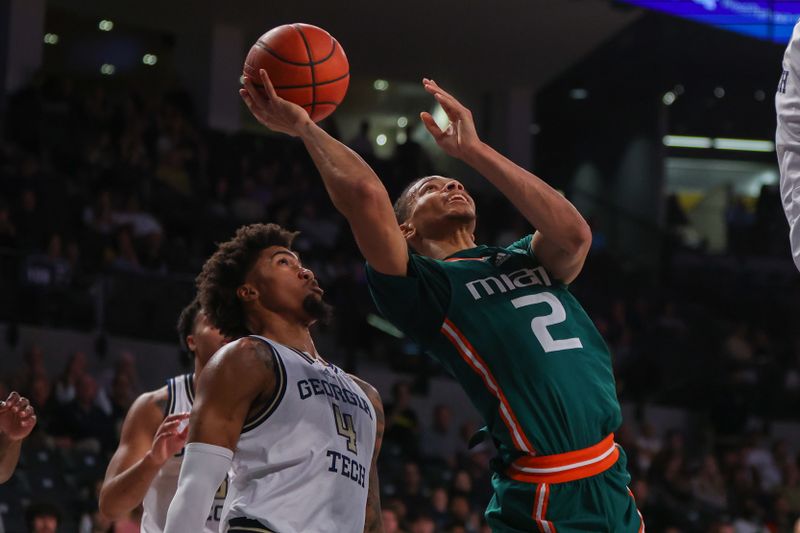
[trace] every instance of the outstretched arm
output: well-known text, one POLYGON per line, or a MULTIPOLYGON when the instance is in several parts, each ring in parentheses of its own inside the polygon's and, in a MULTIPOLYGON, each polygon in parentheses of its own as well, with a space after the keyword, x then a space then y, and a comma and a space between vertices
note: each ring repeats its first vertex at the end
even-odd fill
POLYGON ((195 533, 203 530, 215 493, 229 469, 239 436, 251 406, 259 406, 261 395, 271 395, 276 384, 271 350, 261 341, 250 338, 243 338, 225 346, 213 357, 200 375, 197 384, 197 396, 192 408, 188 441, 175 496, 168 512, 165 533, 195 533))
POLYGON ((532 246, 543 266, 559 279, 567 283, 571 282, 580 273, 591 243, 591 232, 587 223, 573 205, 559 193, 538 177, 517 165, 480 140, 477 134, 471 112, 451 95, 442 89, 432 80, 424 79, 423 83, 425 90, 432 94, 448 116, 450 123, 443 131, 435 122, 429 113, 421 113, 421 119, 438 144, 447 154, 460 159, 471 166, 499 189, 537 230, 533 240, 532 246))
POLYGON ((385 425, 385 420, 383 406, 380 395, 376 389, 366 382, 354 376, 351 376, 354 380, 365 393, 374 407, 376 415, 376 430, 375 445, 370 469, 368 495, 366 506, 364 533, 383 533, 383 527, 380 502, 380 488, 377 462, 380 452, 385 425))
POLYGON ((776 148, 780 170, 780 190, 783 207, 790 227, 790 242, 793 259, 798 269, 800 269, 800 22, 795 28, 784 55, 782 72, 776 96, 777 125, 776 148))
POLYGON ((33 408, 27 399, 21 396, 16 392, 12 392, 5 401, 0 402, 0 483, 6 482, 13 474, 19 459, 22 441, 29 435, 36 423, 36 416, 33 408))
POLYGON ((119 445, 108 466, 99 497, 99 510, 110 519, 119 519, 139 505, 143 500, 153 480, 165 462, 184 446, 188 432, 188 426, 179 431, 180 424, 189 418, 189 413, 180 413, 164 417, 164 410, 156 396, 166 396, 166 391, 156 391, 141 395, 133 404, 125 418, 121 433, 119 445))
POLYGON ((352 150, 329 135, 312 121, 304 109, 279 97, 275 91, 265 70, 260 70, 260 77, 265 91, 257 90, 252 79, 245 78, 245 87, 240 93, 251 112, 260 123, 273 130, 291 135, 301 139, 320 173, 329 195, 337 210, 347 218, 359 248, 366 259, 377 271, 391 275, 405 275, 408 259, 408 248, 396 221, 390 199, 385 188, 370 166, 352 150))

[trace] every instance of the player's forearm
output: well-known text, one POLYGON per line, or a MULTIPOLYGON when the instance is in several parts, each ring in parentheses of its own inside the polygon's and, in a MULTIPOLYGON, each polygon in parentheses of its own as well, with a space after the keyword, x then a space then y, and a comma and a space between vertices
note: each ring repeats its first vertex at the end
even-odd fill
POLYGON ((377 470, 377 465, 373 464, 370 474, 368 494, 365 519, 364 533, 384 533, 380 502, 380 488, 377 470))
POLYGON ((364 208, 364 198, 383 193, 386 197, 386 201, 390 203, 384 186, 372 169, 359 155, 343 144, 332 137, 309 120, 300 130, 300 136, 322 177, 323 182, 334 205, 348 220, 364 208))
POLYGON ((520 167, 483 142, 466 156, 464 160, 500 190, 532 225, 545 237, 569 253, 577 253, 586 249, 591 241, 591 234, 588 224, 573 205, 557 191, 535 175, 520 167))
POLYGON ((233 454, 228 448, 195 442, 187 445, 178 483, 178 487, 168 512, 164 533, 195 533, 202 531, 216 492, 230 467, 233 454))
POLYGON ((159 471, 162 465, 156 463, 149 453, 125 471, 104 482, 99 499, 99 508, 103 515, 111 519, 119 519, 137 507, 143 500, 153 480, 159 471))
POLYGON ((13 440, 9 438, 4 434, 0 434, 0 483, 6 482, 13 474, 19 459, 22 440, 13 440))

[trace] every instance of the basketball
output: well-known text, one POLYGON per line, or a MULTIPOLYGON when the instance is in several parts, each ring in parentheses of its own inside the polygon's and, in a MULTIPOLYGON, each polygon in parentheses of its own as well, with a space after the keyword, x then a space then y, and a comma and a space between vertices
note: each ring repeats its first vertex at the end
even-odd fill
POLYGON ((250 49, 244 64, 244 74, 253 79, 256 86, 261 87, 259 72, 262 68, 266 70, 278 96, 304 107, 315 123, 330 115, 343 100, 349 84, 349 64, 344 51, 336 39, 323 29, 309 24, 296 23, 279 26, 262 35, 250 49))

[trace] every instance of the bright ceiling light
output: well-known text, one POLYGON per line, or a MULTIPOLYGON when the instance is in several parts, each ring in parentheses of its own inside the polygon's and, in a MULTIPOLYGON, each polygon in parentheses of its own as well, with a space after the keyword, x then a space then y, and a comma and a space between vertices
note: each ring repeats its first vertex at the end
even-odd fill
POLYGON ((695 148, 707 149, 712 147, 712 139, 708 137, 685 136, 677 135, 667 135, 663 137, 663 144, 668 147, 695 148))

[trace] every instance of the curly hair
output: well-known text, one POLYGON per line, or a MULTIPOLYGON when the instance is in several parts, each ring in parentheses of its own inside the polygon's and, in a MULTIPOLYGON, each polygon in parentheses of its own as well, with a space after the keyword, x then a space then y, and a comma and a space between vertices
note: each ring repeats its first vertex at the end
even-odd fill
POLYGON ((243 309, 236 292, 255 263, 263 250, 271 246, 283 246, 289 248, 298 233, 289 231, 276 224, 252 224, 238 229, 232 239, 219 245, 217 250, 206 262, 196 280, 198 291, 198 298, 206 315, 212 324, 219 329, 222 334, 230 338, 237 338, 249 334, 243 309))

